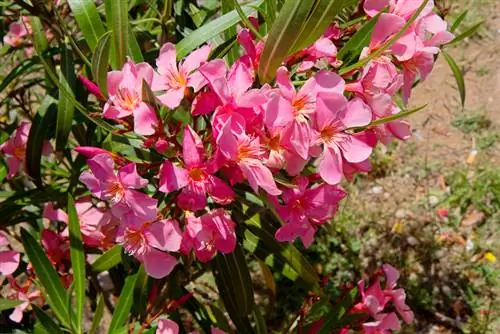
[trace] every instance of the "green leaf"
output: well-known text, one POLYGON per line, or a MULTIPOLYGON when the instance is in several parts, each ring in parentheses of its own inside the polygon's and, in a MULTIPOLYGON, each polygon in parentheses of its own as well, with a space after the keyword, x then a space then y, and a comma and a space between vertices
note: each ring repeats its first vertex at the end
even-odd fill
POLYGON ((19 305, 23 303, 23 301, 18 300, 6 299, 0 298, 0 312, 6 310, 8 310, 14 308, 19 305))
POLYGON ((238 45, 237 42, 237 38, 236 34, 230 38, 225 41, 212 50, 208 60, 212 60, 218 58, 222 58, 227 55, 228 55, 228 60, 231 59, 229 55, 230 51, 232 51, 234 47, 238 45))
POLYGON ((263 49, 259 64, 258 72, 259 78, 262 83, 271 81, 276 76, 276 71, 288 53, 290 49, 296 42, 303 25, 313 4, 313 1, 293 0, 287 0, 283 6, 278 16, 269 33, 263 49))
POLYGON ((96 48, 99 39, 105 32, 104 27, 96 7, 95 5, 95 1, 91 0, 68 0, 68 3, 74 15, 78 25, 84 36, 92 52, 96 48))
POLYGON ((460 69, 453 58, 446 52, 442 50, 442 54, 449 66, 452 71, 455 78, 460 96, 462 107, 464 106, 466 97, 466 91, 464 79, 463 75, 460 69))
POLYGON ((67 209, 68 215, 68 223, 70 242, 70 254, 76 298, 75 305, 76 303, 75 309, 76 313, 75 326, 78 333, 83 333, 82 326, 83 321, 85 300, 85 284, 86 280, 85 267, 85 257, 79 220, 75 205, 72 197, 68 194, 68 205, 67 209))
POLYGON ((99 87, 102 94, 105 98, 108 96, 107 89, 107 80, 109 57, 111 45, 110 42, 111 32, 107 32, 99 38, 98 42, 93 54, 92 59, 92 73, 93 79, 99 87))
POLYGON ((396 114, 392 114, 392 115, 380 118, 377 119, 373 121, 368 125, 366 127, 358 128, 350 128, 357 131, 361 131, 367 128, 380 125, 400 119, 405 118, 413 114, 426 108, 427 106, 428 105, 424 105, 413 109, 407 110, 402 111, 396 114))
MULTIPOLYGON (((66 98, 66 95, 59 91, 59 97, 56 127, 56 150, 61 151, 65 148, 69 135, 71 131, 74 112, 74 105, 70 100, 66 98)), ((76 84, 76 76, 74 70, 74 63, 71 54, 66 46, 62 44, 60 82, 60 86, 64 87, 70 94, 73 94, 76 84)))
POLYGON ((452 25, 449 30, 449 31, 453 33, 460 25, 466 17, 468 13, 468 10, 464 10, 457 18, 452 25))
POLYGON ((133 304, 135 310, 139 315, 143 315, 146 311, 147 301, 149 293, 149 285, 150 281, 148 276, 144 268, 144 265, 141 265, 137 275, 138 276, 134 290, 134 306, 133 304))
POLYGON ((231 0, 233 1, 233 5, 235 9, 240 17, 241 20, 247 28, 251 30, 259 40, 262 40, 263 38, 260 34, 259 32, 249 20, 247 15, 245 14, 237 0, 231 0))
POLYGON ((265 319, 260 311, 258 306, 255 306, 253 312, 254 317, 255 321, 255 333, 258 334, 266 334, 268 333, 265 319))
MULTIPOLYGON (((192 51, 203 44, 240 22, 240 17, 235 10, 223 15, 192 32, 178 43, 176 44, 177 58, 180 59, 185 57, 192 51)), ((243 6, 242 10, 247 16, 251 14, 254 9, 250 6, 259 6, 264 0, 258 0, 243 6)))
POLYGON ((42 248, 29 232, 22 228, 21 233, 21 237, 25 252, 28 257, 43 288, 49 304, 56 315, 63 325, 68 326, 69 313, 66 304, 66 293, 57 272, 53 267, 42 248))
POLYGON ((93 262, 91 266, 93 272, 99 273, 108 270, 113 267, 117 265, 121 262, 121 254, 122 246, 116 245, 110 249, 100 256, 93 262))
POLYGON ((104 299, 102 294, 99 294, 99 297, 98 297, 96 309, 93 316, 94 316, 92 323, 91 330, 90 328, 89 334, 95 334, 99 328, 104 312, 104 299))
POLYGON ((475 34, 480 27, 484 24, 484 21, 481 21, 472 26, 462 33, 454 38, 453 40, 446 44, 447 45, 452 45, 465 39, 475 34))
POLYGON ((41 160, 44 143, 48 138, 48 129, 54 128, 57 112, 55 104, 56 101, 48 94, 43 101, 32 123, 28 137, 26 152, 26 167, 28 175, 32 177, 36 185, 40 188, 43 186, 41 176, 41 160))
POLYGON ((272 27, 272 25, 274 22, 276 18, 277 9, 277 5, 276 0, 265 0, 265 10, 267 17, 266 25, 269 27, 272 27))
POLYGON ((303 24, 299 34, 293 46, 288 50, 289 54, 305 48, 315 42, 324 32, 333 21, 335 17, 345 6, 345 0, 317 0, 308 16, 307 21, 303 24))
POLYGON ((58 324, 56 324, 52 318, 44 311, 36 305, 32 304, 31 306, 34 312, 35 312, 36 318, 47 331, 48 333, 61 334, 63 333, 58 324))
POLYGON ((114 50, 114 64, 116 68, 122 68, 126 60, 128 48, 129 38, 128 27, 129 29, 128 18, 128 0, 105 0, 105 4, 107 17, 110 21, 111 25, 108 24, 108 30, 112 30, 113 34, 114 50))
POLYGON ((33 34, 33 38, 34 46, 38 53, 41 53, 47 50, 49 46, 49 43, 42 24, 39 18, 34 16, 30 16, 29 19, 33 34))
MULTIPOLYGON (((233 64, 239 56, 239 51, 238 47, 235 42, 227 51, 227 59, 229 64, 233 64)), ((233 0, 221 0, 221 9, 223 15, 234 10, 234 5, 233 0)), ((236 33, 237 35, 236 25, 227 29, 224 33, 224 37, 225 41, 229 41, 233 36, 236 42, 236 33)))
POLYGON ((374 27, 379 18, 382 13, 379 13, 367 22, 350 38, 348 40, 337 54, 337 58, 341 59, 345 63, 349 63, 359 58, 359 54, 360 55, 363 48, 369 45, 369 44, 374 27))
POLYGON ((212 267, 218 290, 223 301, 226 309, 229 314, 239 333, 244 333, 252 331, 248 316, 252 311, 254 306, 253 291, 252 282, 244 254, 240 246, 237 244, 235 250, 229 254, 224 254, 220 253, 212 260, 212 267))
POLYGON ((125 279, 125 283, 121 291, 120 296, 113 314, 109 328, 108 333, 113 334, 123 326, 129 315, 132 306, 134 289, 137 279, 138 275, 137 273, 129 276, 125 279))
POLYGON ((128 46, 128 54, 134 62, 138 63, 144 61, 144 58, 135 34, 134 33, 132 28, 129 23, 128 46))

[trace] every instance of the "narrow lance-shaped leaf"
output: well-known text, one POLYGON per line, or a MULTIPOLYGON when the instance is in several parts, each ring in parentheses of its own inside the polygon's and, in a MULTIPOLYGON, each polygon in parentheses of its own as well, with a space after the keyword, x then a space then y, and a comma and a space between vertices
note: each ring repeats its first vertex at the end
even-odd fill
POLYGON ((317 0, 313 8, 301 30, 293 46, 290 48, 289 53, 292 53, 307 47, 316 41, 333 21, 335 17, 346 5, 346 0, 317 0))
POLYGON ((137 275, 138 276, 134 290, 134 306, 133 304, 135 310, 138 314, 142 315, 146 312, 147 300, 149 292, 149 283, 150 281, 146 272, 143 265, 141 265, 137 275))
POLYGON ((447 45, 452 45, 474 35, 482 25, 483 25, 484 21, 480 21, 469 28, 459 35, 454 38, 453 40, 446 44, 447 45))
POLYGON ((468 10, 465 10, 459 15, 450 28, 449 31, 453 33, 460 25, 466 17, 468 13, 468 10))
MULTIPOLYGON (((177 58, 180 59, 185 57, 192 51, 214 37, 225 31, 240 22, 240 17, 236 11, 232 11, 208 23, 196 30, 192 32, 178 43, 176 44, 177 58)), ((243 12, 248 16, 254 9, 250 6, 259 6, 264 0, 259 0, 248 4, 248 5, 242 7, 243 12)))
MULTIPOLYGON (((233 64, 235 62, 239 55, 238 48, 235 44, 231 44, 231 47, 227 53, 227 59, 229 63, 229 64, 233 64)), ((234 10, 234 5, 233 0, 221 0, 221 11, 223 15, 234 10)), ((236 26, 235 26, 228 28, 224 33, 224 37, 225 41, 228 41, 237 34, 236 26)))
POLYGON ((63 325, 69 326, 69 315, 66 303, 66 293, 59 277, 56 271, 47 257, 44 251, 38 243, 29 232, 22 228, 21 233, 21 237, 24 248, 27 255, 43 288, 48 299, 48 302, 54 312, 63 325))
POLYGON ((58 324, 44 311, 36 305, 32 304, 31 306, 34 312, 35 312, 36 318, 47 331, 48 333, 61 334, 63 333, 58 324))
POLYGON ((93 271, 97 273, 105 271, 117 265, 121 262, 121 254, 122 246, 116 245, 110 249, 100 256, 93 262, 91 266, 93 271))
POLYGON ((18 300, 6 299, 0 298, 0 312, 6 310, 8 310, 14 308, 19 305, 23 303, 23 301, 18 300))
POLYGON ((107 78, 109 58, 111 45, 110 40, 111 36, 111 32, 107 32, 99 38, 96 48, 92 57, 92 73, 93 79, 98 85, 103 96, 107 98, 107 78))
POLYGON ((247 28, 251 30, 259 40, 262 40, 263 38, 260 34, 259 32, 250 21, 247 16, 242 9, 240 5, 237 0, 232 0, 233 2, 234 7, 240 17, 241 20, 247 28))
MULTIPOLYGON (((56 128, 56 151, 62 151, 65 147, 71 130, 74 112, 74 104, 68 99, 64 93, 60 89, 59 93, 59 97, 57 117, 56 128)), ((76 83, 76 76, 74 70, 74 66, 73 59, 66 45, 62 45, 61 62, 60 85, 66 89, 68 93, 73 94, 76 83)))
POLYGON ((129 36, 128 27, 129 29, 128 18, 128 0, 105 0, 106 15, 108 20, 108 30, 112 30, 113 34, 114 56, 114 65, 116 68, 120 68, 125 64, 128 48, 129 36))
POLYGON ((462 72, 455 61, 447 52, 443 51, 441 51, 443 56, 451 69, 455 79, 460 96, 462 108, 464 106, 466 97, 466 91, 464 78, 462 72))
POLYGON ((129 276, 125 279, 125 283, 121 291, 120 296, 112 317, 108 332, 110 334, 114 334, 121 329, 127 319, 132 306, 133 298, 133 293, 138 275, 137 273, 129 276))
POLYGON ((260 60, 258 72, 261 83, 269 82, 275 77, 276 71, 282 62, 284 58, 288 55, 288 51, 296 41, 304 23, 313 4, 313 1, 293 0, 288 0, 283 6, 279 14, 268 35, 260 60))
POLYGON ((129 23, 128 32, 129 30, 128 39, 128 48, 127 52, 133 61, 137 63, 140 62, 144 61, 144 58, 141 51, 140 46, 130 24, 129 23))
POLYGON ((40 188, 43 186, 41 175, 41 158, 45 142, 48 138, 48 129, 53 129, 56 121, 56 113, 55 100, 48 94, 43 101, 32 123, 28 137, 26 152, 26 168, 28 173, 33 179, 36 185, 40 188))
POLYGON ((84 36, 92 52, 96 47, 99 39, 105 32, 105 30, 95 4, 95 1, 91 0, 68 0, 68 3, 74 15, 78 25, 84 36))
POLYGON ((94 313, 94 318, 93 318, 91 327, 89 331, 89 334, 95 334, 99 328, 104 312, 104 299, 102 294, 100 294, 98 298, 97 303, 96 309, 94 313))
POLYGON ((74 285, 76 298, 75 299, 75 309, 76 313, 75 326, 78 333, 83 332, 83 318, 85 299, 85 283, 86 279, 85 268, 85 257, 79 220, 76 210, 75 204, 71 195, 68 195, 68 222, 70 242, 70 255, 73 272, 74 285))

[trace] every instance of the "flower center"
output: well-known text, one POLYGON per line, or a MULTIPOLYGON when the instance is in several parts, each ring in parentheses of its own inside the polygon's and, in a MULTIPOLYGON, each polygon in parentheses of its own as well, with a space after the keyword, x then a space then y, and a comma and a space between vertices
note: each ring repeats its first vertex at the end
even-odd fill
POLYGON ((173 70, 168 71, 165 76, 169 86, 173 89, 177 89, 188 86, 187 85, 187 79, 185 75, 175 69, 176 70, 171 69, 173 70))
POLYGON ((140 101, 140 99, 137 93, 128 89, 129 88, 119 88, 117 92, 117 97, 118 101, 117 101, 120 107, 126 110, 131 110, 135 109, 137 105, 140 101))
POLYGON ((134 255, 140 255, 144 254, 147 250, 148 245, 145 237, 142 231, 143 230, 139 230, 126 228, 124 232, 123 240, 124 242, 124 247, 127 253, 134 255))
POLYGON ((124 193, 124 189, 123 185, 119 182, 115 181, 108 183, 106 189, 105 193, 106 197, 110 199, 113 204, 115 204, 119 202, 122 198, 124 193))
POLYGON ((244 143, 239 146, 239 148, 237 157, 237 161, 239 161, 247 159, 258 159, 259 154, 258 150, 259 149, 254 146, 253 146, 248 143, 244 143))
POLYGON ((279 151, 281 147, 280 143, 281 141, 280 134, 276 134, 269 139, 268 145, 269 149, 275 151, 279 151))
POLYGON ((22 146, 16 146, 13 151, 13 156, 19 160, 24 160, 26 153, 26 148, 23 144, 22 146))
POLYGON ((335 127, 327 127, 321 131, 320 136, 322 142, 325 143, 329 143, 333 141, 337 133, 337 131, 335 127))
POLYGON ((189 170, 189 175, 192 180, 197 181, 201 181, 205 180, 207 176, 204 170, 200 168, 193 168, 189 170))

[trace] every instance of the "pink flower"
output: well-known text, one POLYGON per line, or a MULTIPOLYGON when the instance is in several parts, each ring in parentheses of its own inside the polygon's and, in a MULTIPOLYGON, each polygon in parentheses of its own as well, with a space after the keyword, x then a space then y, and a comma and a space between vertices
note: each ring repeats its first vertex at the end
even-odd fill
POLYGON ((17 299, 22 302, 22 303, 15 307, 13 312, 9 315, 9 319, 14 322, 19 323, 22 321, 24 312, 29 306, 31 301, 36 299, 40 297, 42 293, 38 290, 27 294, 20 291, 17 292, 17 299))
POLYGON ((393 330, 400 330, 401 328, 399 320, 394 312, 386 314, 380 314, 376 316, 376 321, 372 322, 368 322, 363 324, 363 333, 368 334, 391 334, 393 330))
POLYGON ((343 160, 352 163, 359 163, 367 159, 370 155, 373 148, 356 135, 344 131, 349 128, 366 126, 370 123, 372 116, 368 107, 360 98, 355 98, 348 102, 343 95, 335 94, 329 94, 327 95, 322 93, 318 97, 316 112, 313 124, 313 127, 316 132, 315 138, 315 145, 323 146, 323 152, 320 158, 318 168, 321 176, 325 182, 333 185, 337 184, 341 181, 343 174, 343 160))
POLYGON ((297 72, 305 72, 311 69, 317 65, 318 61, 323 60, 328 64, 335 65, 336 61, 337 49, 333 42, 328 38, 324 37, 320 37, 317 41, 307 48, 299 52, 295 55, 293 55, 294 58, 298 57, 302 58, 301 62, 298 68, 297 67, 297 72))
POLYGON ((340 188, 322 183, 321 185, 309 187, 309 180, 303 176, 298 178, 296 188, 288 188, 283 191, 282 199, 285 205, 281 205, 274 201, 278 212, 286 224, 277 230, 275 236, 278 241, 294 242, 297 237, 300 237, 304 247, 308 248, 312 243, 317 226, 324 223, 333 217, 338 208, 338 204, 345 196, 345 192, 340 188))
POLYGON ((55 267, 59 266, 64 259, 69 259, 69 242, 64 237, 57 233, 53 231, 48 229, 44 229, 41 234, 41 242, 44 249, 48 257, 55 267))
POLYGON ((333 94, 343 94, 345 84, 342 78, 333 72, 323 71, 318 72, 315 76, 306 81, 306 82, 297 93, 290 79, 288 70, 284 67, 280 67, 277 72, 276 80, 282 97, 286 103, 280 103, 280 108, 278 116, 280 123, 285 125, 284 133, 284 137, 299 156, 305 160, 309 158, 309 150, 311 146, 312 135, 312 131, 309 123, 316 108, 316 98, 318 93, 323 92, 333 94))
POLYGON ((166 91, 157 98, 166 106, 171 109, 177 108, 180 104, 185 95, 185 91, 188 87, 192 87, 195 92, 199 91, 206 83, 205 79, 197 70, 200 66, 206 62, 211 51, 210 47, 206 45, 193 52, 182 62, 177 67, 176 58, 176 53, 175 44, 167 43, 160 49, 160 54, 156 61, 158 72, 153 76, 152 91, 166 91))
POLYGON ((214 256, 217 251, 227 254, 233 252, 236 245, 235 223, 231 219, 229 214, 224 209, 216 209, 207 213, 200 217, 196 217, 191 214, 186 214, 186 229, 183 236, 182 252, 188 254, 193 249, 198 259, 202 262, 207 262, 214 256))
POLYGON ((160 185, 159 190, 165 192, 169 192, 180 189, 182 190, 177 199, 178 205, 185 210, 196 211, 204 208, 207 203, 206 195, 208 194, 215 202, 224 205, 230 204, 234 197, 234 193, 232 189, 218 177, 211 175, 216 171, 213 164, 205 161, 204 154, 203 143, 197 134, 187 125, 184 130, 183 149, 183 159, 185 168, 175 166, 171 161, 167 160, 163 163, 160 172, 160 185))
POLYGON ((9 244, 6 232, 0 231, 0 248, 3 248, 4 250, 0 250, 0 274, 4 276, 12 275, 17 269, 19 265, 20 261, 20 254, 17 252, 12 250, 6 249, 9 244))
POLYGON ((15 48, 19 47, 23 45, 25 40, 31 32, 31 28, 27 17, 23 17, 21 22, 14 22, 9 25, 9 30, 4 37, 3 42, 15 48))
POLYGON ((248 28, 243 28, 245 29, 241 29, 237 36, 238 43, 245 49, 246 54, 240 58, 242 62, 244 62, 247 66, 253 70, 254 74, 258 68, 260 57, 262 53, 264 46, 264 42, 262 40, 255 44, 254 37, 251 32, 248 28))
POLYGON ((10 179, 21 170, 24 170, 24 166, 26 151, 26 146, 31 125, 30 123, 22 121, 9 140, 0 145, 0 149, 6 156, 6 162, 9 168, 9 172, 6 179, 10 179))
MULTIPOLYGON (((217 59, 209 62, 200 67, 199 71, 207 80, 211 89, 212 93, 201 93, 206 96, 203 98, 213 100, 207 104, 212 106, 217 105, 216 109, 212 119, 212 128, 214 137, 217 137, 222 126, 230 119, 233 114, 237 114, 242 116, 246 123, 251 123, 259 114, 257 107, 265 103, 267 100, 263 92, 258 89, 251 89, 254 80, 252 72, 242 61, 236 61, 228 74, 225 62, 221 59, 217 59)), ((193 110, 193 114, 198 115, 202 113, 197 110, 193 110)), ((204 114, 210 110, 203 110, 204 114)))
POLYGON ((102 94, 99 87, 93 82, 89 80, 89 79, 82 75, 78 75, 78 78, 89 92, 89 93, 93 95, 100 100, 105 101, 106 99, 102 94))
MULTIPOLYGON (((376 15, 387 7, 388 7, 389 11, 388 12, 404 19, 407 21, 414 14, 416 10, 420 7, 424 0, 365 0, 363 7, 365 12, 371 17, 376 15)), ((434 7, 434 0, 429 0, 425 7, 420 16, 423 16, 431 12, 434 7)))
POLYGON ((80 181, 83 182, 96 197, 102 200, 107 201, 111 204, 113 214, 120 218, 131 211, 140 218, 151 221, 156 219, 157 211, 156 206, 158 201, 145 194, 136 190, 146 186, 148 182, 137 174, 135 163, 130 163, 120 168, 116 175, 114 169, 114 163, 112 158, 107 154, 99 154, 88 160, 90 171, 83 172, 80 176, 80 181))
MULTIPOLYGON (((84 243, 92 247, 97 247, 106 246, 110 241, 114 239, 114 233, 112 233, 116 227, 116 222, 113 218, 112 214, 103 208, 98 208, 94 206, 90 197, 84 197, 75 201, 75 207, 77 212, 84 243)), ((68 224, 68 218, 67 213, 60 209, 55 209, 52 203, 48 203, 44 209, 43 215, 44 217, 53 221, 60 221, 68 224)), ((69 236, 67 229, 60 235, 69 236)))
MULTIPOLYGON (((179 325, 175 322, 173 320, 167 319, 161 319, 159 320, 158 321, 158 326, 156 332, 156 334, 178 334, 179 332, 179 325)), ((227 333, 223 331, 214 327, 211 327, 211 334, 225 334, 227 333)), ((197 330, 196 332, 191 332, 191 334, 198 334, 197 330)))
POLYGON ((265 154, 264 150, 260 144, 260 138, 247 135, 243 127, 244 120, 240 120, 241 116, 234 117, 226 122, 221 131, 217 139, 218 153, 225 158, 230 165, 238 168, 241 173, 248 181, 253 190, 257 193, 259 186, 271 195, 278 195, 282 193, 277 187, 273 175, 269 169, 264 165, 262 160, 265 154))
POLYGON ((121 71, 112 71, 108 73, 107 86, 109 96, 108 100, 103 109, 103 117, 114 120, 124 118, 133 115, 134 121, 134 131, 141 135, 153 135, 159 122, 155 110, 142 100, 142 90, 143 80, 146 84, 151 85, 153 78, 153 70, 149 64, 145 63, 136 64, 129 59, 125 64, 121 71))
POLYGON ((144 222, 133 217, 125 217, 127 222, 121 229, 117 238, 117 242, 123 245, 125 251, 135 257, 144 264, 146 272, 152 277, 157 278, 162 278, 170 274, 177 262, 176 258, 166 252, 176 252, 181 248, 182 234, 177 221, 173 219, 167 220, 161 220, 153 222, 144 222))

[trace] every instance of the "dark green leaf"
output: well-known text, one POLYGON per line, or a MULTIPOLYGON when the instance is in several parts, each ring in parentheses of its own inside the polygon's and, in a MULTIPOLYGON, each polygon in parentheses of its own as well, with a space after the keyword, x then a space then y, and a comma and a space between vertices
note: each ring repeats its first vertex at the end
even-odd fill
POLYGON ((226 309, 229 314, 239 333, 244 333, 252 331, 248 316, 252 311, 254 304, 252 283, 246 260, 241 248, 238 244, 232 253, 226 254, 219 253, 212 262, 214 275, 219 292, 226 309))
POLYGON ((91 266, 93 271, 97 273, 105 271, 117 265, 121 262, 121 254, 122 246, 116 245, 110 249, 100 256, 93 262, 91 266))
POLYGON ((58 318, 65 326, 69 326, 69 315, 66 303, 66 293, 59 277, 56 271, 47 257, 44 251, 32 235, 23 228, 21 231, 21 238, 26 253, 45 292, 49 305, 51 305, 52 310, 58 318))
POLYGON ((55 124, 57 112, 55 104, 56 101, 48 94, 43 101, 32 123, 28 137, 26 152, 26 166, 27 172, 33 179, 36 185, 41 188, 43 186, 41 176, 41 160, 44 144, 47 139, 48 131, 46 130, 53 128, 55 124))
POLYGON ((135 310, 139 315, 143 315, 146 311, 147 301, 149 293, 149 284, 150 280, 144 268, 144 265, 141 265, 137 275, 138 276, 134 290, 134 304, 133 306, 135 310))
POLYGON ((67 209, 68 215, 68 223, 70 242, 70 254, 73 273, 73 279, 76 295, 75 308, 76 314, 75 325, 77 332, 81 333, 83 328, 83 320, 85 300, 85 284, 86 280, 85 267, 85 257, 82 238, 78 216, 72 196, 68 194, 68 205, 67 209))
POLYGON ((89 334, 95 334, 99 328, 101 324, 102 319, 104 312, 104 299, 102 294, 100 294, 97 301, 97 305, 93 317, 91 329, 89 330, 89 334))
POLYGON ((58 324, 56 324, 52 318, 44 311, 40 308, 34 304, 31 304, 32 308, 35 313, 37 319, 41 324, 47 331, 48 333, 61 334, 63 333, 58 324))
POLYGON ((254 306, 253 315, 254 315, 255 323, 255 333, 258 334, 266 334, 268 333, 265 319, 260 311, 258 306, 254 306))
POLYGON ((276 71, 284 59, 289 53, 290 48, 294 45, 311 8, 313 5, 313 1, 293 0, 288 0, 284 4, 269 33, 261 56, 258 70, 259 78, 262 83, 271 81, 276 76, 276 71))
POLYGON ((232 0, 234 8, 237 12, 240 17, 241 20, 246 27, 247 28, 251 30, 259 40, 262 40, 263 38, 260 34, 259 32, 250 21, 248 18, 247 14, 243 11, 240 5, 237 0, 232 0))
MULTIPOLYGON (((66 98, 66 95, 59 91, 59 97, 56 127, 56 150, 61 151, 65 148, 69 135, 71 131, 74 112, 74 105, 70 100, 66 98)), ((73 94, 76 84, 76 76, 74 70, 74 63, 71 54, 64 44, 62 47, 61 59, 60 86, 64 87, 70 94, 73 94)))
POLYGON ((453 58, 446 52, 445 51, 441 51, 443 56, 448 64, 453 73, 457 86, 460 96, 462 107, 464 106, 466 97, 466 91, 464 79, 463 75, 460 69, 453 58))
POLYGON ((359 54, 360 55, 363 48, 369 45, 373 29, 381 13, 379 13, 374 17, 367 22, 353 35, 341 49, 338 53, 337 57, 347 64, 359 58, 359 54))
POLYGON ((103 24, 100 18, 99 14, 95 5, 95 1, 91 0, 68 0, 69 5, 74 15, 78 25, 84 36, 92 52, 96 47, 99 39, 105 32, 103 24))
POLYGON ((99 38, 98 42, 92 57, 92 73, 93 79, 98 85, 103 96, 107 98, 107 78, 109 58, 111 43, 110 45, 111 32, 107 32, 99 38))
POLYGON ((307 21, 303 24, 299 34, 293 45, 288 52, 291 53, 298 51, 307 47, 313 43, 323 34, 326 29, 333 21, 335 17, 345 6, 345 0, 317 0, 307 18, 307 21))
MULTIPOLYGON (((227 59, 229 64, 233 64, 239 56, 238 46, 234 46, 237 44, 231 44, 231 47, 226 51, 227 59)), ((221 9, 223 15, 234 10, 234 5, 233 0, 221 0, 221 9)), ((236 42, 236 33, 237 35, 236 25, 227 29, 224 33, 224 37, 225 41, 229 41, 234 35, 234 39, 236 42)), ((222 57, 217 57, 220 58, 222 57)))
POLYGON ((128 40, 129 38, 128 47, 128 54, 134 62, 138 63, 144 61, 144 58, 135 34, 134 33, 131 26, 129 24, 129 28, 128 40))
POLYGON ((132 306, 134 289, 137 279, 138 275, 137 273, 129 276, 125 279, 125 283, 121 291, 120 296, 113 314, 109 328, 108 333, 111 334, 115 334, 117 330, 121 329, 128 317, 132 306))
POLYGON ((23 303, 23 301, 18 300, 6 299, 0 298, 0 312, 6 310, 8 310, 14 308, 19 305, 23 303))
MULTIPOLYGON (((192 32, 178 43, 176 46, 177 54, 177 58, 180 59, 185 57, 192 51, 206 42, 240 22, 240 18, 237 12, 234 10, 204 25, 198 29, 192 32)), ((257 0, 243 7, 243 11, 247 16, 254 10, 249 6, 259 6, 263 0, 257 0)))

